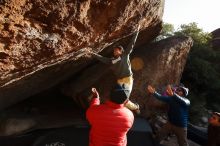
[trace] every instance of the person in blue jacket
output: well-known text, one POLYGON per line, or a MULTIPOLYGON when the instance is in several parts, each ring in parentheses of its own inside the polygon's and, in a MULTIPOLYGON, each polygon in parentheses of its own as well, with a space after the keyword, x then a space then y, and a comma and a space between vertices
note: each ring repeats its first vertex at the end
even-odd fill
POLYGON ((167 88, 167 96, 163 96, 156 91, 151 85, 148 85, 147 90, 150 93, 159 100, 164 102, 168 104, 169 105, 168 114, 168 121, 161 129, 158 133, 156 137, 160 142, 168 133, 174 133, 177 137, 178 142, 179 146, 188 146, 187 137, 187 131, 188 113, 188 108, 190 104, 190 100, 185 97, 187 96, 189 91, 187 87, 182 86, 176 87, 178 88, 174 91, 170 88, 172 87, 168 85, 167 88))

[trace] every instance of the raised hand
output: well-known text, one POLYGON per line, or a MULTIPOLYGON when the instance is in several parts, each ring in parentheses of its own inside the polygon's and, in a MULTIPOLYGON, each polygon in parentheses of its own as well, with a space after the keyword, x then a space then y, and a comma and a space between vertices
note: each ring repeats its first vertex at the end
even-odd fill
POLYGON ((91 48, 87 48, 86 50, 85 48, 85 55, 90 58, 93 54, 93 53, 91 48))
POLYGON ((166 91, 169 96, 173 96, 173 91, 171 85, 167 85, 166 91))
POLYGON ((140 25, 139 23, 137 30, 138 32, 140 29, 140 25))
POLYGON ((97 88, 92 88, 91 90, 94 98, 99 98, 99 94, 97 90, 95 89, 97 88))
POLYGON ((154 88, 150 85, 148 85, 147 90, 148 92, 152 94, 156 91, 155 88, 154 88))

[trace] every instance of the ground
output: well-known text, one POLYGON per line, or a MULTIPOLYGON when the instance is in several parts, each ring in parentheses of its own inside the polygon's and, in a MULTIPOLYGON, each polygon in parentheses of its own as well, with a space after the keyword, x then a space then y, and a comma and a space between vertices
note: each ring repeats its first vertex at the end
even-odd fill
MULTIPOLYGON (((165 140, 160 143, 166 146, 178 146, 177 139, 176 141, 176 137, 172 136, 174 137, 172 137, 168 140, 165 140)), ((193 142, 194 141, 188 140, 189 146, 201 146, 199 145, 198 144, 193 142)))

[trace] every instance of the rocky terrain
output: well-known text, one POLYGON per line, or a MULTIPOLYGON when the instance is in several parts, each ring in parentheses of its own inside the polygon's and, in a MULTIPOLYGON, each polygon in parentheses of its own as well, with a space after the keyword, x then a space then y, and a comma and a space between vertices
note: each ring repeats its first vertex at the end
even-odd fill
POLYGON ((140 104, 142 116, 147 118, 153 115, 156 109, 163 107, 163 104, 146 94, 146 89, 147 84, 151 84, 159 89, 168 84, 179 84, 189 51, 193 43, 192 39, 187 37, 173 37, 157 42, 154 41, 159 34, 162 28, 162 20, 164 5, 164 0, 125 0, 115 1, 107 0, 103 1, 91 0, 77 0, 73 1, 67 0, 56 0, 52 1, 44 0, 4 0, 0 2, 0 108, 2 111, 0 115, 1 122, 0 131, 1 136, 11 135, 21 133, 33 129, 60 127, 61 126, 72 124, 71 121, 79 124, 81 112, 74 113, 76 108, 85 110, 88 106, 91 87, 96 87, 100 93, 102 101, 108 99, 109 92, 115 80, 109 67, 104 65, 91 56, 87 56, 88 49, 106 56, 111 56, 113 46, 121 44, 124 48, 128 44, 133 34, 140 24, 141 30, 133 52, 131 56, 132 69, 134 74, 134 86, 131 97, 131 100, 140 104), (69 107, 74 106, 74 110, 69 107))

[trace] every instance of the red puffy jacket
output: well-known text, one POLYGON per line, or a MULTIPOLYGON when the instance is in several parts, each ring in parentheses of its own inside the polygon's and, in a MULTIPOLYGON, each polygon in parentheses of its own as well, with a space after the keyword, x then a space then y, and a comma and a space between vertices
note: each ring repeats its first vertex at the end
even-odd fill
POLYGON ((126 146, 127 144, 127 137, 126 135, 128 131, 132 126, 133 125, 134 117, 133 113, 122 104, 117 104, 110 101, 108 101, 105 103, 100 105, 100 101, 99 98, 93 98, 88 109, 86 113, 86 116, 91 126, 90 135, 90 146, 126 146))

